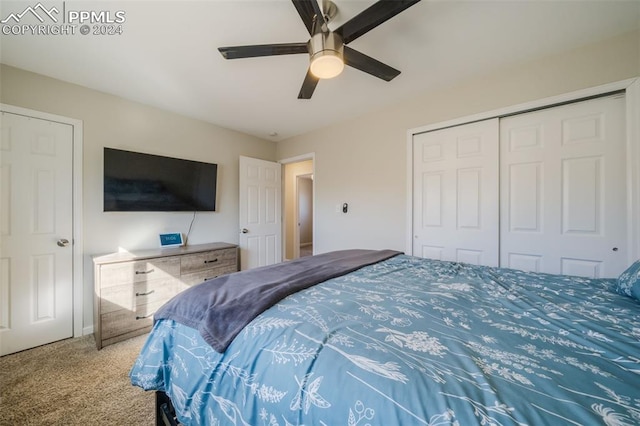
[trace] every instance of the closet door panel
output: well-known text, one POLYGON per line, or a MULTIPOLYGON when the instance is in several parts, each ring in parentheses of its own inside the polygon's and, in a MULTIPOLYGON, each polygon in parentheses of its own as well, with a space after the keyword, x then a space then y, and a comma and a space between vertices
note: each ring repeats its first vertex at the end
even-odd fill
POLYGON ((508 217, 503 218, 509 222, 509 228, 511 232, 542 233, 542 208, 543 180, 544 165, 540 162, 525 163, 513 164, 508 168, 507 177, 509 201, 508 212, 508 217))
POLYGON ((603 157, 574 158, 562 161, 562 181, 563 185, 562 192, 562 234, 587 235, 603 235, 601 212, 605 207, 602 201, 603 179, 604 181, 603 157))
POLYGON ((626 230, 627 218, 626 193, 624 96, 596 99, 504 118, 500 121, 501 169, 501 217, 500 234, 501 266, 558 274, 565 274, 595 277, 615 277, 625 269, 627 239, 626 230))
POLYGON ((414 255, 442 260, 497 266, 498 262, 498 118, 475 123, 414 135, 414 197, 413 228, 414 232, 413 251, 414 255))

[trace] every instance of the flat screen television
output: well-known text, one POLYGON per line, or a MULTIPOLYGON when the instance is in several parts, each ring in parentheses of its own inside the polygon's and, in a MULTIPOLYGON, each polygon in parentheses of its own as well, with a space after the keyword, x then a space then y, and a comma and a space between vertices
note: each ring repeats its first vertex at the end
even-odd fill
POLYGON ((167 157, 104 147, 104 211, 152 211, 156 212, 175 211, 216 211, 217 164, 167 157))

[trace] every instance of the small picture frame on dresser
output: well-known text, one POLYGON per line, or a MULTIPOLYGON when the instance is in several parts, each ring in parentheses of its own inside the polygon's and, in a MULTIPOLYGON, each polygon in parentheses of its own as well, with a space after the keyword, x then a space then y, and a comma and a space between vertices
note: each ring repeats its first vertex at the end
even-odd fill
POLYGON ((184 242, 183 237, 181 233, 165 233, 159 234, 160 246, 161 248, 178 247, 183 246, 184 242))

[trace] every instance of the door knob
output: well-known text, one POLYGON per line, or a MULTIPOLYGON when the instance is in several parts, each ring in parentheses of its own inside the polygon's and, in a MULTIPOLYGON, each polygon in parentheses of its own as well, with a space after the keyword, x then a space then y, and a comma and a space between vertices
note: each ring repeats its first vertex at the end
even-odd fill
POLYGON ((60 239, 57 241, 57 245, 60 247, 67 247, 69 244, 69 240, 65 239, 60 239))
POLYGON ((241 233, 245 234, 249 232, 249 230, 245 228, 242 228, 241 233))

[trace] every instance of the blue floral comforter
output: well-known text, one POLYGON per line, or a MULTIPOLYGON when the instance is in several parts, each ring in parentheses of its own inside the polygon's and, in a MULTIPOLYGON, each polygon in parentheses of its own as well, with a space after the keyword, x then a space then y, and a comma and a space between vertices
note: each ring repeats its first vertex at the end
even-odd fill
POLYGON ((431 260, 401 255, 295 293, 255 318, 235 339, 223 354, 215 352, 195 330, 166 319, 157 322, 130 374, 132 383, 147 390, 164 390, 171 397, 181 422, 188 425, 443 425, 447 424, 520 425, 623 425, 640 424, 640 303, 611 291, 612 281, 532 273, 431 260))

